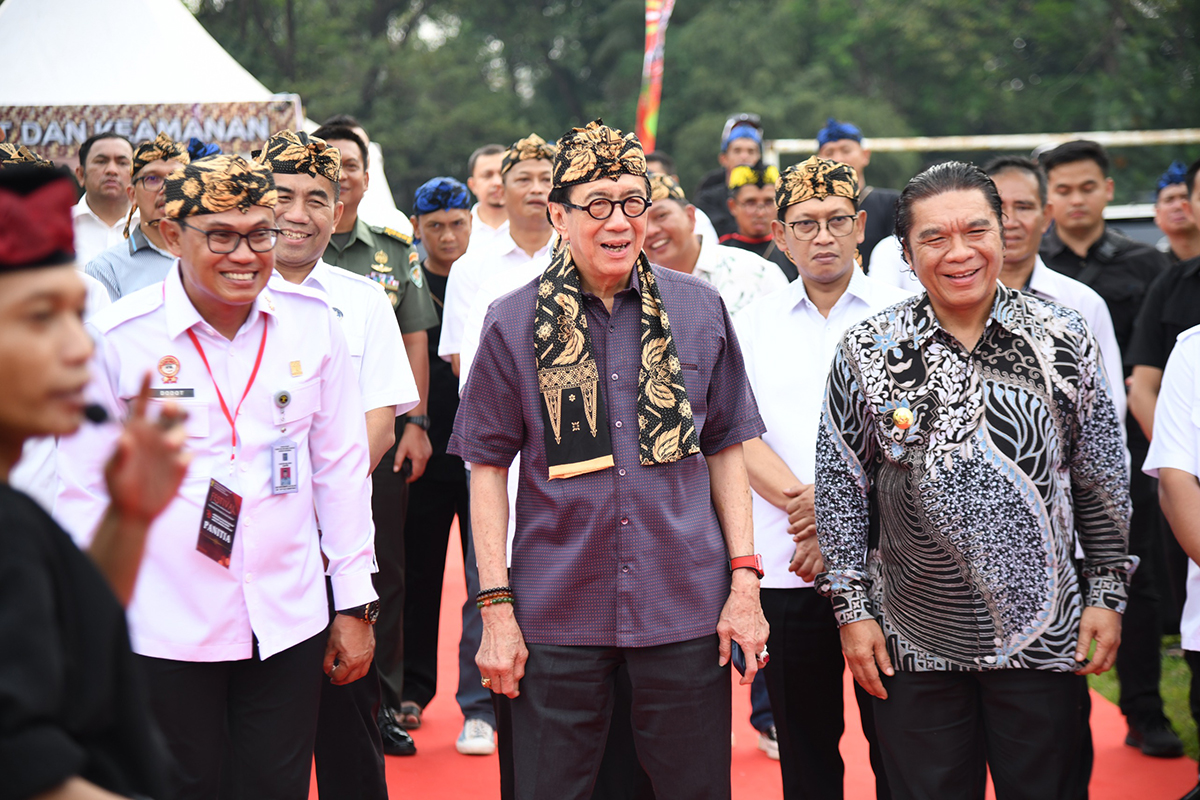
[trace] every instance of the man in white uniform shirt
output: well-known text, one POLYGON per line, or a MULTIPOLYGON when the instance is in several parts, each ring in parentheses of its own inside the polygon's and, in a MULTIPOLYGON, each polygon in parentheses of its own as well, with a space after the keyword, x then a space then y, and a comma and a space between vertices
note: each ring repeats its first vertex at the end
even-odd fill
MULTIPOLYGON (((1158 479, 1161 508, 1181 546, 1188 555, 1187 595, 1180 627, 1182 648, 1191 671, 1190 702, 1193 717, 1200 721, 1200 618, 1200 461, 1200 360, 1200 325, 1181 333, 1166 365, 1154 413, 1153 436, 1143 468, 1145 473, 1158 479)), ((1182 799, 1200 800, 1200 782, 1182 799)))
POLYGON ((129 140, 117 133, 111 131, 90 136, 80 147, 76 176, 85 193, 73 209, 77 265, 85 265, 102 252, 124 240, 124 232, 131 203, 126 190, 130 186, 133 148, 129 140))
POLYGON ((552 183, 551 169, 555 148, 535 133, 513 144, 504 154, 500 168, 509 227, 506 234, 497 238, 490 247, 471 248, 456 262, 447 284, 438 354, 460 371, 458 360, 465 324, 480 287, 492 277, 515 267, 527 266, 536 260, 544 266, 549 263, 550 247, 553 230, 547 216, 548 198, 552 183))
POLYGON ((715 238, 707 238, 698 230, 697 209, 687 199, 679 183, 671 175, 650 172, 652 206, 648 213, 646 251, 651 263, 698 277, 715 286, 721 295, 730 314, 734 315, 748 303, 763 295, 787 286, 789 282, 778 266, 748 250, 720 245, 715 238))
MULTIPOLYGON (((266 287, 274 267, 276 189, 270 171, 236 156, 222 155, 195 162, 168 177, 162 231, 179 262, 161 286, 147 287, 98 314, 88 325, 97 343, 91 394, 113 414, 121 417, 146 373, 153 375, 152 396, 175 399, 188 413, 187 430, 194 461, 177 497, 152 527, 128 614, 133 648, 140 656, 155 716, 176 761, 176 798, 211 800, 225 783, 235 797, 307 798, 323 668, 337 684, 349 683, 365 675, 374 652, 373 619, 377 617, 367 435, 362 403, 342 327, 319 294, 280 283, 266 287), (321 567, 326 558, 337 615, 331 624, 321 567)), ((96 426, 60 443, 58 514, 75 537, 86 538, 105 503, 102 466, 96 454, 108 452, 116 426, 96 426)))
POLYGON ((507 147, 492 143, 477 148, 469 157, 467 187, 478 201, 470 208, 471 218, 471 233, 468 248, 487 247, 501 238, 509 229, 501 167, 507 147))
MULTIPOLYGON (((394 312, 382 286, 366 278, 326 263, 321 259, 343 207, 339 199, 340 151, 303 132, 283 131, 273 135, 253 158, 273 172, 277 190, 276 221, 280 231, 275 251, 275 282, 284 281, 321 292, 342 325, 363 401, 372 471, 395 441, 395 419, 419 403, 419 395, 394 312)), ((387 800, 383 753, 402 749, 415 753, 415 743, 390 715, 377 713, 383 700, 375 660, 364 679, 342 686, 323 680, 320 716, 315 751, 318 789, 335 796, 353 796, 362 800, 387 800)))
MULTIPOLYGON (((744 444, 753 497, 754 540, 763 556, 762 605, 771 629, 771 666, 764 671, 777 731, 785 799, 843 797, 844 766, 838 748, 844 725, 841 643, 830 600, 818 595, 811 581, 824 568, 817 542, 813 498, 816 446, 825 382, 836 347, 848 328, 911 294, 871 279, 855 266, 856 246, 863 241, 866 212, 857 209, 859 186, 854 168, 814 156, 782 173, 775 192, 778 218, 771 223, 776 245, 796 266, 800 277, 785 289, 748 304, 735 318, 746 369, 768 432, 744 444)), ((877 753, 869 697, 859 696, 859 708, 871 747, 878 797, 889 797, 877 753)))

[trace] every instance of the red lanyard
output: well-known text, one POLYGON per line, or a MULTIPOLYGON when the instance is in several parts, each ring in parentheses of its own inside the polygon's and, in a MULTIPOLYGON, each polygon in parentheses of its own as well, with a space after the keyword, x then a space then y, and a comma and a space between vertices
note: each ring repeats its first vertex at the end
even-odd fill
MULTIPOLYGON (((236 422, 241 406, 249 392, 255 380, 261 364, 265 348, 269 321, 264 317, 263 322, 264 328, 253 369, 245 389, 233 414, 231 415, 225 400, 214 378, 205 353, 198 339, 191 329, 187 330, 187 334, 197 350, 205 365, 218 397, 221 409, 232 428, 231 444, 235 449, 238 443, 236 429, 236 422)), ((231 453, 231 461, 235 455, 231 453)))

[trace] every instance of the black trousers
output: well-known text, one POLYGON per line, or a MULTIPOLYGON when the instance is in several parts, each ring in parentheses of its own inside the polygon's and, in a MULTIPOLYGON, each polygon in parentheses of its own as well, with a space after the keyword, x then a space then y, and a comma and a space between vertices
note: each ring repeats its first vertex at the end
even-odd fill
MULTIPOLYGON (((1160 692, 1162 625, 1162 595, 1166 589, 1162 564, 1164 548, 1156 480, 1135 469, 1131 478, 1132 517, 1130 523, 1130 552, 1140 558, 1141 562, 1130 582, 1127 605, 1122 621, 1122 638, 1116 661, 1116 668, 1120 691, 1119 706, 1131 725, 1142 726, 1160 721, 1164 718, 1163 703, 1160 692)), ((1145 459, 1134 456, 1134 464, 1138 465, 1145 459)))
POLYGON ((380 614, 375 627, 376 642, 375 661, 378 671, 384 704, 394 709, 399 706, 403 693, 405 646, 403 634, 405 595, 405 551, 404 528, 409 497, 408 471, 394 472, 392 467, 397 446, 406 426, 405 417, 398 417, 396 423, 395 435, 397 444, 388 450, 372 474, 372 512, 375 529, 375 549, 379 570, 374 577, 374 584, 381 603, 380 614))
POLYGON ((731 793, 730 771, 731 685, 729 667, 718 667, 716 634, 688 641, 646 648, 579 647, 527 644, 530 653, 520 695, 511 702, 515 791, 517 799, 588 800, 605 751, 616 692, 616 671, 623 663, 628 670, 631 692, 631 723, 638 757, 653 785, 655 795, 663 800, 728 800, 731 793))
POLYGON ((171 751, 175 800, 308 800, 326 636, 324 632, 262 661, 256 650, 251 660, 218 662, 188 662, 139 656, 149 688, 153 713, 171 751))
POLYGON ((1072 673, 1012 669, 986 672, 897 672, 893 677, 881 676, 889 698, 875 701, 876 724, 892 794, 898 800, 952 800, 984 797, 987 769, 991 771, 997 799, 1058 800, 1074 796, 1077 790, 1080 725, 1079 676, 1072 673))
MULTIPOLYGON (((844 729, 843 675, 845 666, 838 629, 830 601, 811 588, 761 589, 761 603, 772 632, 769 644, 770 661, 764 673, 777 731, 784 800, 840 800, 844 795, 844 764, 838 748, 844 729)), ((870 695, 859 698, 863 728, 870 745, 879 800, 890 797, 877 743, 870 695)))
POLYGON ((423 708, 433 699, 437 688, 437 661, 440 609, 449 533, 455 516, 464 522, 460 526, 463 542, 463 553, 467 552, 468 487, 465 476, 460 480, 450 481, 422 478, 410 485, 406 520, 404 525, 405 595, 403 616, 404 668, 402 700, 415 702, 423 708))
MULTIPOLYGON (((327 676, 322 675, 319 719, 314 752, 320 800, 387 800, 388 796, 382 740, 377 722, 377 714, 381 701, 381 689, 377 670, 373 660, 366 675, 350 684, 334 685, 327 676)), ((331 619, 334 618, 332 588, 327 577, 327 594, 329 598, 331 619)))

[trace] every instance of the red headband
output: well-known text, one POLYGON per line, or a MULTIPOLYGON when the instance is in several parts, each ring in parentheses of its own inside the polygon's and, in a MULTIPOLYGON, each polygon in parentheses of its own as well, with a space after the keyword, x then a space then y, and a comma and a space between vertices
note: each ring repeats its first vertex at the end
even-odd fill
POLYGON ((68 179, 51 182, 27 194, 21 194, 0 188, 0 271, 33 266, 66 263, 74 257, 74 239, 71 209, 76 203, 76 190, 68 179))

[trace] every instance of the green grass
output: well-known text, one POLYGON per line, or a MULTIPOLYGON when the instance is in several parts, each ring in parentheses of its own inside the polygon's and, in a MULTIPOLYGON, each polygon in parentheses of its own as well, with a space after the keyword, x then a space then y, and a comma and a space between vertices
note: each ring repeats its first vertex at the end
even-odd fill
MULTIPOLYGON (((1198 743, 1197 730, 1189 709, 1189 690, 1191 675, 1180 649, 1180 637, 1176 635, 1163 638, 1163 664, 1161 690, 1166 714, 1184 743, 1186 754, 1193 759, 1200 757, 1200 747, 1198 743)), ((1119 700, 1119 688, 1116 672, 1113 670, 1101 675, 1093 675, 1089 678, 1091 687, 1107 699, 1115 703, 1119 700)))

